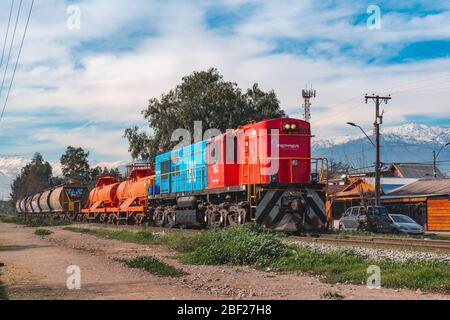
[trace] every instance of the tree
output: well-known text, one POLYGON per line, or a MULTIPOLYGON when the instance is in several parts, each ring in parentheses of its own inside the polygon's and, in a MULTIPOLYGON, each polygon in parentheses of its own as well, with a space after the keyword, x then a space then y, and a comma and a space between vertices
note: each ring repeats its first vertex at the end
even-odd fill
POLYGON ((82 148, 76 148, 69 146, 61 157, 60 161, 62 168, 62 172, 66 182, 90 183, 90 167, 88 162, 89 152, 85 152, 82 148))
POLYGON ((150 136, 136 127, 128 128, 123 136, 128 139, 130 145, 129 150, 133 158, 150 161, 158 154, 174 147, 178 142, 171 142, 172 133, 180 128, 189 130, 192 137, 194 133, 194 121, 203 121, 203 130, 214 128, 223 132, 253 121, 259 121, 269 118, 285 117, 285 113, 280 108, 280 104, 274 91, 263 92, 256 83, 244 93, 235 83, 225 81, 217 69, 212 68, 207 71, 195 72, 183 78, 182 83, 159 98, 150 99, 148 108, 141 112, 154 133, 150 136))
POLYGON ((103 168, 99 167, 95 167, 90 170, 90 178, 89 187, 94 187, 97 179, 97 177, 104 176, 115 176, 119 174, 119 170, 116 168, 109 169, 105 167, 103 168))
POLYGON ((52 169, 51 165, 47 162, 46 163, 40 153, 36 153, 29 164, 22 168, 21 172, 16 178, 13 182, 11 186, 11 196, 13 203, 22 198, 28 196, 44 191, 52 186, 52 169))

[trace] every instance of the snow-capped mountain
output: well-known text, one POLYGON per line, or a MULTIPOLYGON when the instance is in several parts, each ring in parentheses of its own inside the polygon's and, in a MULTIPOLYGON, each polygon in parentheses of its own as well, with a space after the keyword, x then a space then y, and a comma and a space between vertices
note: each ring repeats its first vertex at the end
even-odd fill
MULTIPOLYGON (((26 157, 16 156, 4 156, 0 155, 0 200, 9 198, 10 190, 10 186, 12 182, 15 178, 20 172, 23 167, 30 163, 31 159, 26 157)), ((91 167, 98 167, 112 169, 119 168, 125 165, 127 163, 123 161, 111 162, 101 162, 91 161, 90 163, 91 167)), ((60 176, 62 172, 60 163, 56 161, 49 161, 52 167, 54 176, 60 176)))
MULTIPOLYGON (((420 143, 433 143, 442 145, 450 142, 450 128, 436 127, 432 127, 425 125, 413 123, 409 123, 401 126, 382 128, 382 135, 384 140, 397 142, 398 141, 406 143, 411 143, 415 144, 420 143)), ((358 134, 347 136, 341 136, 325 139, 320 139, 313 141, 313 148, 329 148, 334 146, 341 145, 355 141, 367 139, 362 133, 358 131, 358 134)), ((367 131, 370 137, 373 132, 367 131)))
MULTIPOLYGON (((382 129, 382 161, 387 164, 394 162, 408 162, 431 163, 433 150, 440 151, 441 147, 450 141, 450 128, 436 127, 413 123, 409 123, 401 126, 393 127, 386 127, 382 129)), ((317 157, 324 157, 339 162, 347 163, 351 165, 355 168, 363 168, 373 165, 374 149, 368 140, 361 132, 352 136, 340 136, 327 139, 318 139, 313 142, 313 154, 317 157)), ((450 147, 443 149, 438 159, 438 165, 442 171, 450 173, 450 147)), ((372 131, 367 133, 372 136, 372 131)))

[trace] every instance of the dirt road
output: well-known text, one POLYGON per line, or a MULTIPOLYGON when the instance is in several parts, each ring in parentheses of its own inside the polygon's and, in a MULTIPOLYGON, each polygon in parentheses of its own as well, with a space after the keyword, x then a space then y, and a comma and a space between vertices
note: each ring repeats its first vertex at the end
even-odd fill
POLYGON ((163 246, 149 246, 126 243, 114 240, 100 239, 94 236, 72 233, 58 228, 49 228, 55 233, 45 238, 34 235, 34 229, 16 225, 0 223, 0 261, 6 265, 0 269, 1 274, 0 279, 6 286, 6 292, 9 299, 162 299, 250 299, 254 300, 275 299, 320 299, 326 291, 338 293, 346 299, 449 299, 450 297, 436 294, 428 294, 407 290, 392 290, 388 289, 370 290, 364 286, 323 284, 318 278, 300 274, 278 274, 260 271, 247 267, 211 266, 195 266, 180 264, 175 258, 176 253, 163 246), (142 255, 151 255, 167 263, 182 269, 188 274, 179 278, 161 278, 139 270, 131 269, 116 261, 116 258, 130 258, 142 255), (68 290, 66 283, 68 276, 66 268, 74 264, 81 268, 81 290, 68 290))

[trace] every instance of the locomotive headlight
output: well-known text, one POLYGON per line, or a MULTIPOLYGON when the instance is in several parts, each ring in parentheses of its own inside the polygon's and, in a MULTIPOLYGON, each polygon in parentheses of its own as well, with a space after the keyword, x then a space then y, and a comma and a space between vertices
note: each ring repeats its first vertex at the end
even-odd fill
POLYGON ((298 125, 295 123, 284 123, 283 125, 283 129, 286 131, 293 131, 298 129, 298 125))

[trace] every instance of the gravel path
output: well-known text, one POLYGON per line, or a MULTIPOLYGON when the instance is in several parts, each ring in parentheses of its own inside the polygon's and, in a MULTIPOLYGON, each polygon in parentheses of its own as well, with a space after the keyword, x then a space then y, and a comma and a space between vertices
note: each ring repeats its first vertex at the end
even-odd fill
POLYGON ((384 259, 401 262, 404 262, 408 260, 436 260, 450 263, 450 254, 432 252, 414 251, 408 251, 399 249, 377 248, 372 248, 360 246, 337 244, 327 244, 297 240, 295 241, 289 241, 289 244, 294 244, 323 253, 339 251, 350 251, 364 258, 376 260, 384 260, 384 259))

